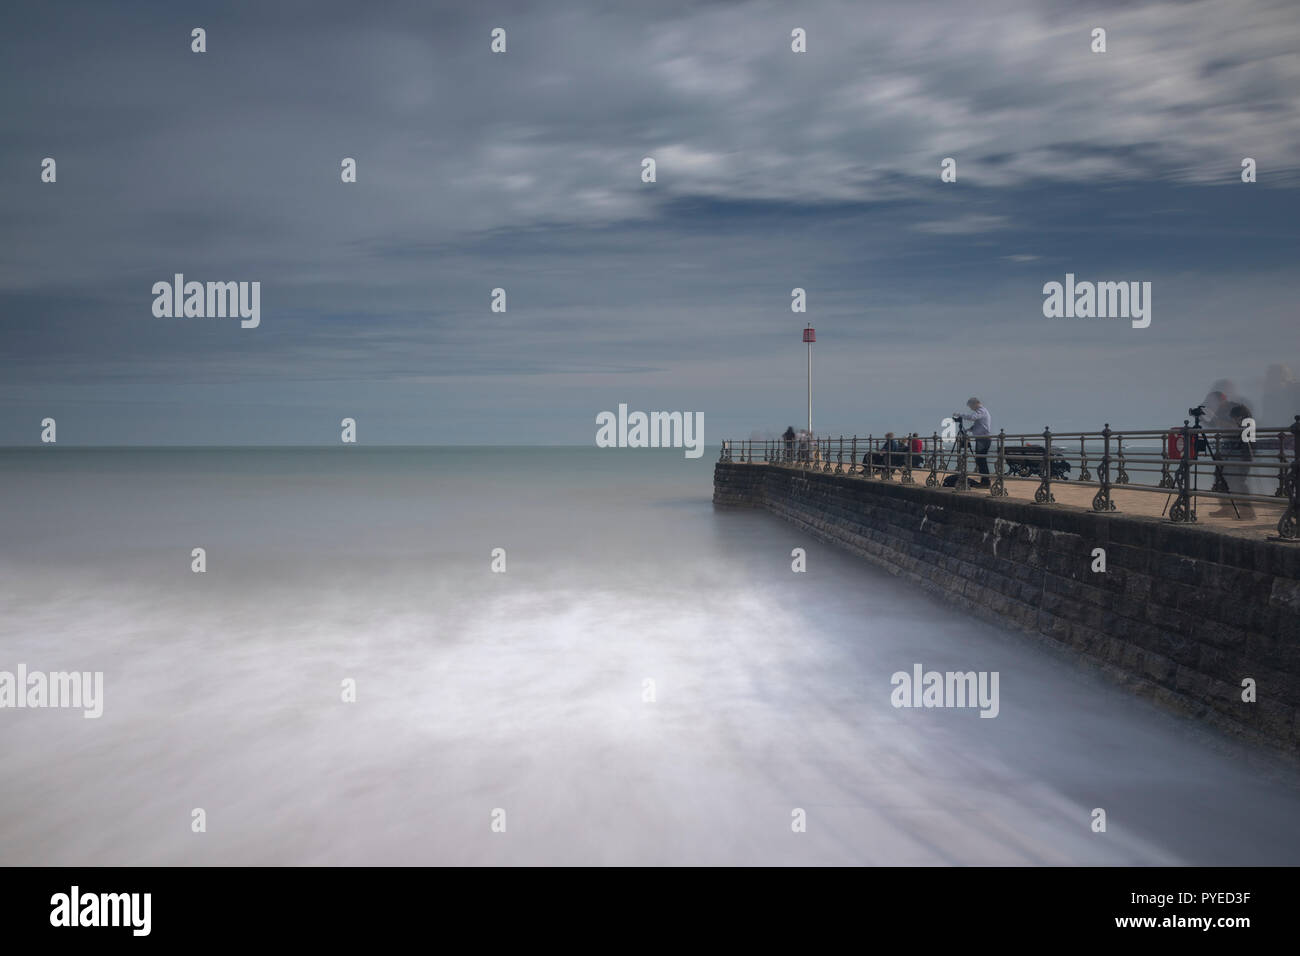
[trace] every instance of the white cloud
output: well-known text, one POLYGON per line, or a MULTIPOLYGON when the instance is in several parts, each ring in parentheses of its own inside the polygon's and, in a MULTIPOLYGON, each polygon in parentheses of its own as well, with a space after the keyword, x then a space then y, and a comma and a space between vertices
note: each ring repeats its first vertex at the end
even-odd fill
POLYGON ((948 219, 919 222, 911 226, 915 231, 938 235, 969 235, 1007 228, 1010 224, 1007 217, 994 215, 969 214, 948 219))

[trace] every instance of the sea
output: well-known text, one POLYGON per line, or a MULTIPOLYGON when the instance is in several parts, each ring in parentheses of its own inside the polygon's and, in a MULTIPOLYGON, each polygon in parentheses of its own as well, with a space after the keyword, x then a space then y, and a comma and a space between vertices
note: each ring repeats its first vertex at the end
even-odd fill
POLYGON ((692 459, 673 449, 431 447, 96 449, 53 446, 0 450, 0 671, 102 673, 101 716, 73 707, 0 707, 0 863, 7 865, 1099 865, 1300 863, 1300 777, 1294 768, 1111 686, 1027 637, 987 624, 768 513, 712 506, 712 456, 692 459), (899 706, 897 675, 923 672, 997 674, 997 708, 899 706))

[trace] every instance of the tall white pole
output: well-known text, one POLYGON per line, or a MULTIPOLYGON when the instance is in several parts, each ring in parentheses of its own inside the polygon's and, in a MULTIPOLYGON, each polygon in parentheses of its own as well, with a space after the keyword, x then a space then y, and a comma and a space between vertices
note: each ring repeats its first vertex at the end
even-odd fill
POLYGON ((808 421, 807 428, 810 435, 812 434, 812 342, 807 342, 808 354, 808 381, 807 385, 808 391, 807 397, 808 405, 808 421))

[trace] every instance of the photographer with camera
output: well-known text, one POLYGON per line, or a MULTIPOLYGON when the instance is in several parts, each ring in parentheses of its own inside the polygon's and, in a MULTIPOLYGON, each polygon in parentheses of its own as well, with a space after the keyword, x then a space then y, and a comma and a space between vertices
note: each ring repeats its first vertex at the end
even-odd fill
MULTIPOLYGON (((1250 444, 1241 440, 1240 434, 1244 428, 1243 422, 1253 416, 1250 407, 1241 402, 1227 401, 1220 408, 1214 419, 1217 428, 1234 430, 1238 433, 1232 437, 1221 437, 1219 460, 1250 462, 1254 456, 1250 444)), ((1250 494, 1249 481, 1250 469, 1248 465, 1223 465, 1222 472, 1229 494, 1246 495, 1250 494)), ((1253 520, 1256 514, 1250 502, 1238 503, 1230 497, 1227 502, 1221 502, 1217 511, 1209 512, 1210 516, 1226 517, 1233 516, 1242 520, 1253 520)))
POLYGON ((978 487, 990 487, 987 455, 991 442, 991 417, 989 411, 977 397, 971 397, 966 404, 971 413, 954 412, 952 418, 959 422, 971 421, 969 433, 975 440, 975 455, 977 471, 982 477, 977 484, 978 487))
MULTIPOLYGON (((1193 428, 1196 432, 1194 448, 1196 453, 1206 455, 1215 463, 1215 491, 1239 495, 1249 495, 1249 465, 1228 465, 1223 462, 1235 460, 1249 462, 1254 458, 1253 449, 1238 437, 1243 428, 1243 420, 1252 417, 1251 409, 1238 395, 1231 381, 1222 379, 1215 382, 1202 404, 1187 410, 1193 421, 1193 428), (1208 428, 1220 434, 1213 440, 1202 434, 1202 418, 1209 416, 1208 428), (1234 434, 1222 435, 1226 431, 1234 434)), ((1253 508, 1248 502, 1239 505, 1233 496, 1224 501, 1220 500, 1218 509, 1207 514, 1214 517, 1232 517, 1249 520, 1256 518, 1253 508)))

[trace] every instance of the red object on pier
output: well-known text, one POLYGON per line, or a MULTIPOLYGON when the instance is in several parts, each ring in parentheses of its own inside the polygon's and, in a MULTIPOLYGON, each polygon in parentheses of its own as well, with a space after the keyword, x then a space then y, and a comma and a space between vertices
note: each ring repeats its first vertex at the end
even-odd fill
MULTIPOLYGON (((1166 457, 1172 459, 1181 460, 1183 455, 1183 435, 1181 430, 1169 432, 1167 436, 1167 452, 1166 457)), ((1193 435, 1188 457, 1192 459, 1197 458, 1195 436, 1193 435)))
POLYGON ((814 328, 810 326, 803 329, 803 337, 802 341, 808 343, 814 342, 816 341, 814 328))

